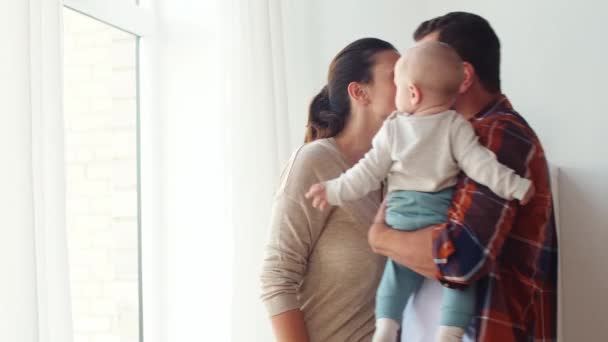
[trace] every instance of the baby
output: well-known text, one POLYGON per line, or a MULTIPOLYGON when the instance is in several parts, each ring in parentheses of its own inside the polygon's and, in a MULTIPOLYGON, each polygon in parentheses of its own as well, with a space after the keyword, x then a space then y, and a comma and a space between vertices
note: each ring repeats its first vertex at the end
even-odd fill
MULTIPOLYGON (((322 210, 330 205, 341 205, 346 201, 355 200, 380 187, 382 181, 387 178, 389 194, 385 221, 394 229, 411 231, 446 222, 447 216, 458 175, 461 170, 475 181, 488 187, 497 195, 507 200, 518 199, 523 204, 527 203, 534 193, 534 186, 530 181, 517 175, 514 171, 499 163, 493 153, 480 144, 471 124, 451 108, 457 96, 464 77, 463 62, 455 51, 447 45, 437 42, 427 42, 411 47, 395 66, 396 104, 398 112, 391 114, 373 139, 372 148, 357 164, 338 178, 311 187, 305 198, 313 199, 313 206, 322 210)), ((372 342, 395 342, 402 317, 402 313, 410 295, 417 289, 423 278, 411 270, 388 259, 376 296, 376 330, 372 342)), ((461 341, 464 331, 474 313, 475 301, 475 285, 462 290, 445 288, 441 310, 441 326, 438 332, 437 341, 461 341)))

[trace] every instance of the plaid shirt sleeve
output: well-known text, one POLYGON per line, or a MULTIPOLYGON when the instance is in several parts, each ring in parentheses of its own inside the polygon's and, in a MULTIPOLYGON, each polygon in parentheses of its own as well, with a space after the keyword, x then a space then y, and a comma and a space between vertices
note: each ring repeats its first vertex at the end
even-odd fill
MULTIPOLYGON (((515 201, 508 201, 499 197, 486 187, 475 182, 461 173, 451 208, 448 213, 448 222, 434 230, 433 250, 437 271, 437 277, 445 286, 456 287, 470 284, 484 276, 490 271, 513 225, 514 219, 519 209, 519 203, 515 201)), ((528 127, 504 115, 493 115, 489 117, 476 119, 473 123, 482 144, 494 152, 500 162, 514 170, 519 175, 525 178, 528 174, 528 164, 535 151, 535 135, 528 127)))

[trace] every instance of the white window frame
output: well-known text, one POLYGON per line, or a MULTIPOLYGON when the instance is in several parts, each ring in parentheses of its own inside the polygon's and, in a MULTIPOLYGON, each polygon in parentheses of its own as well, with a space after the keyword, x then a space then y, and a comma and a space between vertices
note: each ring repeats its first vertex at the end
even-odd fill
POLYGON ((139 304, 139 342, 162 342, 162 313, 165 309, 161 298, 162 294, 161 285, 162 280, 160 265, 163 257, 158 250, 162 217, 159 190, 159 175, 153 171, 142 174, 142 170, 155 170, 160 163, 161 157, 151 151, 157 150, 157 135, 159 123, 157 119, 157 86, 156 82, 158 70, 157 36, 159 22, 153 9, 157 0, 63 0, 63 6, 123 31, 133 34, 137 40, 137 113, 138 205, 138 240, 139 304), (142 234, 142 221, 146 222, 146 235, 142 234), (146 151, 142 151, 141 146, 147 146, 146 151), (143 286, 146 282, 145 297, 143 286), (142 201, 147 204, 142 208, 142 201))
POLYGON ((155 22, 151 9, 144 6, 138 5, 135 1, 119 0, 63 0, 64 6, 86 15, 94 18, 110 25, 143 38, 153 32, 155 22))

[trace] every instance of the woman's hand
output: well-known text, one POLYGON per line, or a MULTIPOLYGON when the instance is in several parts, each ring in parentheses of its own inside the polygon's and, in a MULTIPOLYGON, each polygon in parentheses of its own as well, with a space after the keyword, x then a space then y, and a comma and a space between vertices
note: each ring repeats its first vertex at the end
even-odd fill
POLYGON ((329 203, 327 199, 327 195, 325 186, 320 183, 313 185, 305 195, 306 199, 312 199, 312 203, 313 207, 318 209, 322 211, 329 207, 329 203))

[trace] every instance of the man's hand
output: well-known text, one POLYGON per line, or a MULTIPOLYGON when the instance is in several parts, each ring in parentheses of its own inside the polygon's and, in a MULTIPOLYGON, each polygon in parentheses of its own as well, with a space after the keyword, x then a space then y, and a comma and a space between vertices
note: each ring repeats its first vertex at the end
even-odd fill
POLYGON ((312 199, 312 203, 313 207, 318 209, 322 211, 329 207, 329 203, 327 197, 325 186, 319 183, 313 185, 305 195, 306 199, 312 199))
POLYGON ((375 253, 379 253, 379 247, 381 244, 381 238, 390 228, 386 226, 385 220, 387 204, 385 199, 381 205, 374 219, 373 223, 368 232, 368 242, 370 246, 375 253))
POLYGON ((436 279, 436 267, 433 260, 432 249, 432 234, 436 226, 429 227, 414 231, 402 231, 393 229, 386 225, 385 220, 387 204, 384 201, 377 213, 373 223, 368 232, 368 241, 374 253, 382 255, 390 258, 394 261, 409 268, 427 278, 436 279))

